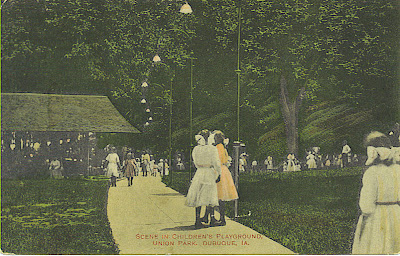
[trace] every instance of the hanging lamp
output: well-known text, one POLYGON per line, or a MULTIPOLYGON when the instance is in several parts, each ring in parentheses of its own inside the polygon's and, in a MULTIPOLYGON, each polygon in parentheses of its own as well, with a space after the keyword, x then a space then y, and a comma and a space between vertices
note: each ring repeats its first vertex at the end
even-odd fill
POLYGON ((181 6, 180 11, 182 13, 188 14, 193 12, 191 6, 186 2, 185 4, 181 6))
POLYGON ((153 62, 158 63, 156 62, 161 62, 161 59, 157 53, 153 58, 153 62))

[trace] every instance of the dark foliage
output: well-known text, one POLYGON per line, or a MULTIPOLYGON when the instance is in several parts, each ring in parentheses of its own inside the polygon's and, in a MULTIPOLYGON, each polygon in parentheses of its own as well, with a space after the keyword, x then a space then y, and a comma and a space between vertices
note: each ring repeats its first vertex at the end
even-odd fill
MULTIPOLYGON (((280 243, 299 254, 350 254, 354 229, 358 215, 358 198, 361 182, 362 168, 357 167, 337 170, 321 170, 284 173, 242 174, 239 180, 239 217, 237 221, 280 243), (250 210, 252 215, 247 216, 250 210)), ((183 172, 174 174, 172 182, 165 180, 166 184, 182 193, 186 194, 188 187, 188 173, 183 172)), ((233 203, 228 203, 228 216, 233 217, 233 203)))
POLYGON ((108 190, 108 179, 77 177, 72 179, 56 180, 44 179, 2 180, 1 199, 2 217, 1 226, 1 248, 3 252, 20 254, 118 254, 118 249, 113 239, 107 217, 105 208, 108 190))

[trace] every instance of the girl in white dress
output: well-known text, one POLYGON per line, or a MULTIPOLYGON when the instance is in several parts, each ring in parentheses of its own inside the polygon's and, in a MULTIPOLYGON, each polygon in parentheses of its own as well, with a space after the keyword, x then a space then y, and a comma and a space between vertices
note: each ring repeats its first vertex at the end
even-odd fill
POLYGON ((400 166, 395 159, 396 148, 391 148, 390 139, 383 134, 378 132, 372 132, 367 136, 366 141, 368 160, 367 158, 366 165, 371 165, 365 172, 362 180, 363 184, 360 194, 359 204, 361 211, 355 234, 352 251, 353 254, 394 254, 400 252, 400 166))
POLYGON ((206 143, 210 134, 209 130, 204 130, 194 137, 199 144, 193 149, 192 155, 193 161, 197 169, 197 170, 191 182, 186 199, 185 205, 196 208, 196 217, 195 228, 200 228, 205 226, 201 222, 200 214, 201 206, 209 206, 213 207, 218 206, 218 199, 217 186, 216 182, 218 182, 221 174, 221 165, 217 148, 214 146, 206 143))
POLYGON ((315 169, 317 168, 315 159, 315 155, 311 153, 313 152, 309 151, 307 157, 306 156, 307 161, 306 163, 308 167, 308 169, 315 169))
POLYGON ((111 186, 116 187, 116 180, 119 175, 118 168, 121 168, 120 161, 118 154, 116 152, 116 148, 114 147, 111 148, 111 153, 107 155, 106 159, 107 171, 107 176, 110 177, 111 186))
POLYGON ((295 165, 294 158, 295 160, 294 154, 288 154, 287 159, 287 171, 295 171, 295 165))

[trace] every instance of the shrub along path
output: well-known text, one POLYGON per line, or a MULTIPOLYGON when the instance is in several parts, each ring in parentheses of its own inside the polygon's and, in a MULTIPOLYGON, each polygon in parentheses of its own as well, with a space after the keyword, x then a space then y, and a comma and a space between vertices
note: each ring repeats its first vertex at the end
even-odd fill
POLYGON ((227 225, 223 227, 211 227, 195 230, 194 225, 195 218, 194 209, 184 206, 185 197, 162 183, 160 177, 143 177, 139 176, 134 178, 133 186, 128 188, 126 179, 118 181, 117 186, 109 189, 107 212, 114 238, 119 247, 120 254, 293 254, 293 252, 281 245, 249 228, 231 220, 227 220, 227 225))

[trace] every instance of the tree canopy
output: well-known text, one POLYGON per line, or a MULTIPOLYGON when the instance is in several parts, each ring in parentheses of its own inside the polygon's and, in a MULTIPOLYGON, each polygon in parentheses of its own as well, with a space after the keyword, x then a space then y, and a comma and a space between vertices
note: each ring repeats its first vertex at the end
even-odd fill
POLYGON ((294 121, 299 158, 307 147, 320 146, 323 152, 339 152, 342 139, 347 139, 356 151, 361 151, 361 141, 364 134, 373 129, 384 131, 400 118, 398 69, 399 15, 396 1, 320 0, 311 1, 305 0, 201 0, 189 1, 194 13, 186 14, 178 12, 183 1, 158 0, 154 1, 125 0, 109 1, 73 0, 69 1, 29 0, 19 1, 9 0, 2 5, 2 92, 28 92, 107 95, 127 120, 136 127, 143 127, 144 134, 121 137, 114 135, 101 135, 113 144, 128 144, 136 148, 149 148, 163 157, 168 153, 169 106, 173 103, 172 126, 173 149, 187 152, 194 134, 189 135, 190 71, 191 58, 193 62, 193 134, 203 128, 223 130, 232 141, 236 139, 236 80, 238 24, 238 9, 241 13, 240 65, 241 69, 240 129, 241 139, 246 143, 249 154, 260 160, 269 155, 280 157, 291 151, 288 132, 288 114, 282 101, 286 96, 287 107, 296 112, 294 121), (162 58, 159 64, 151 60, 156 53, 162 58), (149 126, 143 126, 150 116, 154 119, 149 126), (147 104, 139 103, 145 93, 147 104), (150 85, 144 89, 140 86, 145 81, 150 85), (300 96, 302 101, 295 104, 300 96), (151 113, 144 112, 147 107, 151 113))

